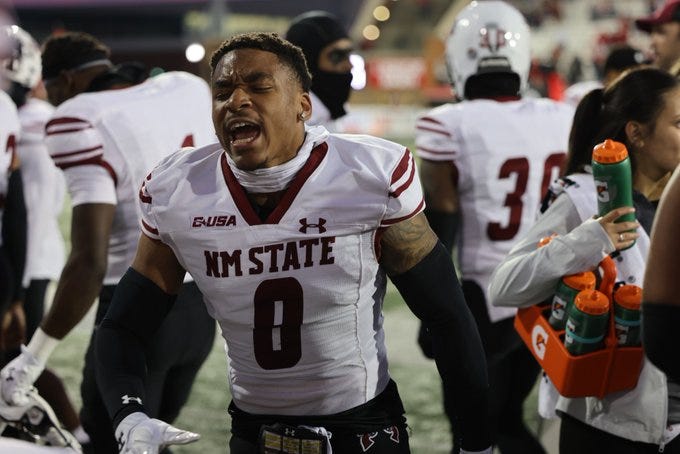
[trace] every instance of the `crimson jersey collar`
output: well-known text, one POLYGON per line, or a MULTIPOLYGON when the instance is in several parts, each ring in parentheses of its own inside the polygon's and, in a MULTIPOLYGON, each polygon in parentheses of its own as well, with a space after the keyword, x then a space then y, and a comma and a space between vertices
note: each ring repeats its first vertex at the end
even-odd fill
POLYGON ((224 179, 228 189, 238 209, 243 217, 249 225, 276 224, 280 221, 292 204, 294 200, 304 184, 310 176, 318 167, 326 156, 328 150, 328 146, 327 142, 322 142, 313 148, 308 159, 294 178, 275 208, 264 221, 257 214, 251 204, 243 187, 240 185, 228 164, 225 150, 221 157, 221 168, 224 179))

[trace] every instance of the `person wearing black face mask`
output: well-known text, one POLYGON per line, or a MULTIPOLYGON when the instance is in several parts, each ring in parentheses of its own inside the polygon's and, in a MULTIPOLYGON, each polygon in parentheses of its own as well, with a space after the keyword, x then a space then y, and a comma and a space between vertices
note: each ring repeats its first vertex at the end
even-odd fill
POLYGON ((345 105, 350 95, 352 78, 351 69, 350 55, 353 50, 353 45, 345 29, 337 18, 331 14, 323 11, 310 11, 294 18, 286 34, 286 39, 302 49, 312 76, 311 98, 313 107, 311 117, 306 123, 310 125, 323 125, 332 130, 334 129, 334 121, 346 114, 345 105))

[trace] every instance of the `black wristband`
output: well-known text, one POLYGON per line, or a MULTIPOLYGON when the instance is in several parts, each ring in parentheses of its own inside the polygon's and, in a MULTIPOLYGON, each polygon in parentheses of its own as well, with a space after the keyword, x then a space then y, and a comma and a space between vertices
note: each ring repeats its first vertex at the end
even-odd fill
POLYGON ((642 303, 642 334, 644 351, 650 361, 667 375, 673 382, 680 383, 680 356, 678 356, 677 347, 680 343, 680 305, 642 303))
POLYGON ((475 321, 465 301, 450 255, 442 244, 438 243, 432 251, 415 266, 408 271, 391 279, 414 314, 420 318, 430 330, 435 361, 448 396, 446 412, 454 417, 454 429, 465 450, 476 451, 490 447, 491 441, 488 426, 488 382, 485 355, 475 321))

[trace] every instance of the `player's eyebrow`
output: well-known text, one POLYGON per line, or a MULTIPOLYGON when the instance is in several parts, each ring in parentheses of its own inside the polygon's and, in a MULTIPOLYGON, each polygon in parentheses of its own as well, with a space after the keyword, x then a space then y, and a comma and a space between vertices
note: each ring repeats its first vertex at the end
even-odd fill
MULTIPOLYGON (((246 73, 242 78, 245 83, 250 83, 262 81, 266 81, 273 82, 274 78, 271 74, 263 71, 254 71, 256 72, 246 73)), ((226 78, 220 78, 214 81, 212 85, 216 88, 225 88, 234 85, 233 78, 230 77, 226 78)))

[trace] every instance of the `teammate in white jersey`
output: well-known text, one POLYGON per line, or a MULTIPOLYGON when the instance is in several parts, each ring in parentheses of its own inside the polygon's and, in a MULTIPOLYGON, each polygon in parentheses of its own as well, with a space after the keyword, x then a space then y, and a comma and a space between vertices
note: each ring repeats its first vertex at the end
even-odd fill
POLYGON ((198 436, 149 418, 136 398, 143 398, 144 359, 139 355, 140 341, 150 338, 172 304, 185 272, 193 274, 212 315, 220 324, 228 349, 232 425, 231 454, 262 452, 265 443, 272 452, 283 452, 282 443, 300 443, 310 452, 325 452, 324 443, 337 453, 410 453, 403 407, 395 385, 388 373, 381 309, 388 274, 415 313, 432 324, 437 363, 446 385, 456 400, 456 415, 464 452, 489 452, 486 430, 486 376, 483 350, 469 310, 465 307, 450 256, 446 254, 421 213, 424 203, 413 157, 405 147, 369 136, 332 135, 323 126, 305 128, 304 121, 311 114, 310 77, 301 50, 275 34, 255 33, 235 36, 224 43, 212 56, 213 121, 220 143, 170 156, 151 172, 139 193, 143 232, 133 264, 121 281, 110 310, 99 329, 97 344, 98 374, 124 452, 154 451, 167 445, 195 440, 198 436))
MULTIPOLYGON (((56 344, 79 322, 99 295, 95 326, 103 319, 118 281, 133 258, 138 236, 139 210, 136 203, 139 184, 158 161, 179 147, 211 143, 215 138, 207 111, 210 104, 209 88, 201 78, 185 73, 167 73, 137 84, 109 62, 109 49, 92 36, 82 33, 68 33, 47 39, 42 56, 43 76, 50 101, 58 107, 46 127, 48 149, 55 164, 63 170, 73 206, 71 231, 72 249, 63 272, 50 310, 23 353, 2 370, 2 396, 10 403, 21 400, 22 392, 33 383, 56 344)), ((176 417, 187 398, 196 373, 212 347, 215 325, 208 313, 194 282, 183 285, 179 301, 159 333, 144 349, 148 357, 147 398, 145 402, 151 413, 171 420, 176 417), (176 334, 190 328, 196 333, 188 339, 176 334)), ((117 453, 118 449, 109 418, 100 396, 95 375, 94 343, 92 339, 86 355, 81 390, 83 405, 80 421, 92 440, 90 449, 98 454, 117 453)))
MULTIPOLYGON (((557 177, 566 152, 573 109, 569 106, 545 99, 520 98, 526 85, 530 65, 529 28, 519 11, 502 1, 472 2, 460 12, 446 43, 446 60, 454 89, 461 102, 437 107, 417 119, 416 144, 421 163, 420 168, 428 208, 426 214, 431 225, 450 252, 456 244, 465 298, 475 316, 487 355, 491 392, 490 422, 495 432, 495 443, 503 453, 540 453, 544 450, 523 424, 522 403, 536 381, 539 368, 513 329, 514 309, 492 307, 487 300, 487 287, 491 273, 517 240, 534 222, 542 195, 552 180, 557 177)), ((423 326, 418 340, 427 356, 431 354, 427 332, 423 326)))
MULTIPOLYGON (((38 44, 26 31, 16 25, 0 26, 0 31, 11 43, 12 54, 2 62, 9 84, 6 90, 17 107, 21 128, 21 137, 17 144, 17 152, 21 165, 28 221, 28 246, 24 276, 25 296, 23 306, 26 327, 25 338, 30 339, 42 320, 46 290, 50 281, 58 279, 64 264, 64 242, 58 223, 58 218, 62 209, 66 189, 62 173, 53 163, 45 144, 45 125, 55 109, 43 99, 46 95, 41 77, 41 54, 38 44)), ((78 414, 71 401, 60 378, 47 368, 35 382, 39 392, 48 399, 65 427, 75 433, 84 441, 86 436, 80 425, 78 414)), ((18 346, 8 352, 4 364, 18 355, 21 351, 18 346)))

